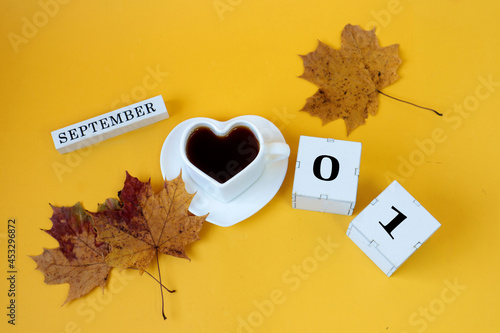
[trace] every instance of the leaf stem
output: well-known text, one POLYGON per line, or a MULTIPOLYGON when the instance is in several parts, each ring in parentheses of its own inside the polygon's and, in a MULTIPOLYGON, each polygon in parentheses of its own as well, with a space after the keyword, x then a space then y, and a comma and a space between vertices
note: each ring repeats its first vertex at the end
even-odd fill
POLYGON ((145 271, 144 272, 146 273, 158 283, 167 291, 170 293, 173 293, 177 291, 175 290, 171 290, 169 289, 165 286, 157 279, 151 274, 149 272, 145 271))
POLYGON ((161 282, 161 275, 159 261, 158 249, 156 249, 156 258, 158 270, 160 287, 161 296, 162 304, 162 314, 165 321, 168 318, 165 316, 164 307, 164 301, 163 290, 163 286, 161 282))
MULTIPOLYGON (((175 290, 171 290, 165 286, 157 279, 150 273, 147 271, 143 271, 149 275, 147 276, 149 276, 162 286, 164 289, 170 293, 173 293, 177 291, 175 290)), ((139 270, 136 268, 132 268, 132 267, 128 269, 139 270)))
POLYGON ((385 96, 401 102, 406 103, 419 108, 429 110, 433 112, 439 116, 443 116, 443 114, 431 108, 424 107, 407 101, 399 99, 395 97, 389 95, 377 89, 377 92, 385 96))

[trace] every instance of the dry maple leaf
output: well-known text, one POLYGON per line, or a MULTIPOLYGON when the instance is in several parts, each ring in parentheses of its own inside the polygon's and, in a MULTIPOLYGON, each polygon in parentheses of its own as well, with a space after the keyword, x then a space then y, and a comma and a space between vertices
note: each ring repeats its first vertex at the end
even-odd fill
POLYGON ((181 176, 171 181, 165 182, 163 189, 155 195, 150 182, 143 182, 127 174, 124 186, 119 195, 121 203, 111 199, 96 213, 90 213, 93 218, 98 235, 98 239, 109 244, 112 249, 105 259, 109 266, 121 268, 135 268, 143 272, 159 252, 177 257, 189 259, 185 252, 185 247, 199 239, 198 234, 207 216, 194 216, 187 210, 194 195, 187 192, 181 176))
MULTIPOLYGON (((143 273, 155 257, 160 273, 158 255, 162 253, 177 257, 189 259, 185 252, 185 247, 199 239, 199 232, 207 216, 195 216, 188 211, 189 206, 194 195, 187 192, 181 175, 170 181, 165 181, 163 189, 159 193, 155 194, 149 181, 143 182, 127 174, 123 189, 119 193, 120 201, 113 199, 108 199, 105 204, 101 205, 97 213, 91 213, 98 235, 98 239, 111 245, 111 250, 105 259, 108 265, 122 269, 127 268, 134 268, 143 273)), ((163 299, 163 287, 160 274, 159 279, 161 294, 163 299)), ((162 314, 165 320, 165 316, 162 300, 162 314)))
POLYGON ((398 77, 396 71, 401 62, 398 53, 399 44, 384 47, 380 47, 374 30, 366 31, 359 27, 348 24, 344 28, 341 35, 341 47, 337 51, 320 41, 316 50, 301 57, 304 65, 304 72, 300 77, 314 83, 319 89, 314 95, 308 98, 306 103, 302 110, 322 119, 324 124, 340 118, 344 119, 348 135, 358 126, 364 124, 368 114, 375 115, 378 107, 378 94, 380 90, 396 81, 398 77))
POLYGON ((44 275, 46 284, 56 284, 69 283, 70 287, 65 303, 85 295, 98 286, 105 287, 111 267, 105 263, 105 258, 109 251, 109 246, 105 243, 97 241, 91 218, 79 203, 71 207, 58 207, 52 206, 53 212, 51 219, 53 225, 51 230, 44 230, 59 242, 59 247, 55 249, 45 249, 41 255, 30 257, 37 263, 37 267, 44 275))

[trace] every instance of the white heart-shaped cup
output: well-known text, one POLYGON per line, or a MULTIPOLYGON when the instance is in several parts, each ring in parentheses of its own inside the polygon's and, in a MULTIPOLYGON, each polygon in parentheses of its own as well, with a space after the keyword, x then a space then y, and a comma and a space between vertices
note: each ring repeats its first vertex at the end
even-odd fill
POLYGON ((289 157, 290 147, 284 142, 268 142, 265 138, 265 129, 260 129, 250 121, 237 117, 225 122, 221 122, 208 118, 194 118, 192 123, 183 132, 180 142, 180 149, 183 165, 183 169, 193 180, 196 184, 221 202, 229 202, 242 193, 258 180, 267 164, 289 157), (208 164, 218 164, 217 168, 212 170, 208 164), (234 147, 229 151, 225 151, 224 147, 234 147), (197 145, 197 149, 192 149, 193 145, 197 145), (224 142, 218 148, 219 142, 224 142))

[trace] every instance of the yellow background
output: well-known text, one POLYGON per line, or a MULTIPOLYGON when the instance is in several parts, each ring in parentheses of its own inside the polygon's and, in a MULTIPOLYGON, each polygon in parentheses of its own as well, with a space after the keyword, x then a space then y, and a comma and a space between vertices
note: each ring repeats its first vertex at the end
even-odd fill
MULTIPOLYGON (((135 331, 210 332, 500 332, 499 311, 499 179, 500 31, 498 20, 500 3, 496 1, 447 0, 297 1, 229 0, 97 1, 59 0, 23 1, 3 0, 0 6, 1 187, 0 318, 2 332, 131 332, 135 331), (203 116, 223 120, 246 114, 260 115, 276 123, 292 149, 286 178, 276 197, 258 213, 233 227, 223 228, 207 223, 201 231, 201 240, 186 249, 192 261, 162 256, 160 262, 164 284, 179 291, 165 298, 167 321, 162 321, 159 287, 151 278, 132 272, 113 271, 104 294, 99 289, 62 307, 68 285, 49 286, 28 255, 40 255, 43 248, 57 248, 57 242, 39 229, 50 229, 51 204, 68 207, 79 201, 89 210, 122 188, 126 170, 145 182, 150 177, 156 190, 162 186, 159 157, 164 139, 177 124, 192 117, 203 116), (445 118, 381 96, 378 114, 347 137, 342 120, 322 126, 320 120, 299 111, 317 87, 297 77, 304 71, 299 55, 314 51, 318 39, 338 49, 341 30, 349 22, 367 29, 376 26, 381 46, 400 43, 400 80, 383 90, 389 94, 443 111, 445 118), (396 178, 443 226, 388 279, 345 234, 349 222, 396 178), (291 196, 299 135, 309 135, 362 142, 363 146, 357 201, 353 217, 291 209, 291 196), (51 131, 162 93, 171 118, 79 151, 61 155, 53 147, 51 131), (17 326, 7 325, 7 219, 17 219, 17 326), (319 246, 324 242, 334 243, 329 252, 319 246)), ((153 264, 149 272, 158 274, 153 264)))

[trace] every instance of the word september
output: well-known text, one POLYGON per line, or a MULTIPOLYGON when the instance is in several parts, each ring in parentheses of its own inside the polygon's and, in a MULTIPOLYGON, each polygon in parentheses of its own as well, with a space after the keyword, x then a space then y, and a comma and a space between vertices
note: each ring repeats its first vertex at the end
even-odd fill
POLYGON ((81 122, 52 132, 53 141, 57 150, 61 153, 66 153, 101 141, 150 124, 169 117, 161 95, 155 97, 128 106, 81 122))

